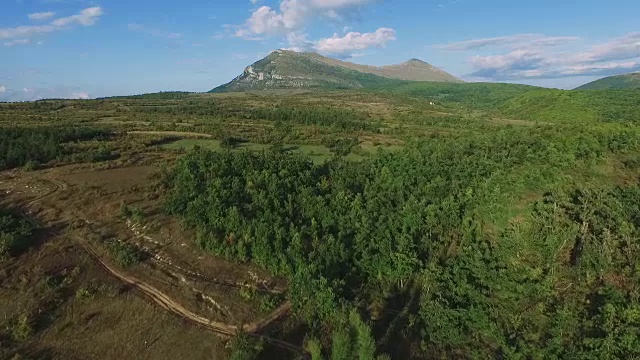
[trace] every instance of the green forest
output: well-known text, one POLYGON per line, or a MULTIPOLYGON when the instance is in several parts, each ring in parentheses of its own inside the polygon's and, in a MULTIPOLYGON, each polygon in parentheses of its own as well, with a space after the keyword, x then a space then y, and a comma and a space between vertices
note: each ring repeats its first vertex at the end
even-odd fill
MULTIPOLYGON (((64 144, 108 137, 110 132, 103 130, 88 128, 58 127, 15 128, 3 128, 0 134, 0 170, 28 165, 34 167, 52 160, 62 160, 73 153, 72 148, 63 146, 64 144)), ((93 159, 108 158, 112 156, 103 150, 92 154, 84 154, 93 159)))
MULTIPOLYGON (((611 125, 583 127, 541 125, 530 128, 509 128, 468 136, 437 136, 412 142, 399 152, 382 152, 357 164, 338 157, 318 166, 301 156, 271 150, 260 153, 203 150, 197 148, 180 159, 165 179, 167 190, 166 210, 197 230, 197 243, 205 250, 240 262, 251 261, 290 279, 290 293, 297 315, 308 330, 306 342, 315 359, 369 359, 372 353, 399 358, 563 358, 592 359, 640 357, 640 266, 637 260, 640 252, 640 186, 621 186, 597 175, 597 167, 611 157, 639 153, 640 139, 637 129, 611 125), (347 330, 356 322, 361 330, 347 330)), ((621 166, 637 167, 636 161, 621 166)))

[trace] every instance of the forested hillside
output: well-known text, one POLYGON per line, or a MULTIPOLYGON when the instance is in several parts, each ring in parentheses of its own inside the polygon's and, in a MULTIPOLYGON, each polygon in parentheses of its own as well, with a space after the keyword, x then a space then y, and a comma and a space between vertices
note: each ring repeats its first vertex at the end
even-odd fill
POLYGON ((636 90, 640 89, 640 73, 634 73, 612 76, 597 80, 586 84, 575 89, 578 90, 595 90, 618 89, 624 89, 629 90, 634 89, 636 90))
POLYGON ((640 122, 640 114, 636 110, 640 105, 640 92, 630 90, 568 91, 513 84, 477 83, 456 84, 444 83, 418 83, 395 84, 375 89, 379 91, 400 94, 439 102, 451 106, 460 107, 470 110, 486 110, 509 118, 553 122, 573 122, 594 121, 617 122, 640 122))
POLYGON ((576 122, 597 121, 631 123, 640 123, 640 112, 636 111, 640 104, 640 92, 625 90, 568 91, 546 89, 529 92, 513 98, 500 107, 501 112, 508 116, 530 120, 576 122))
MULTIPOLYGON (((398 358, 616 358, 640 355, 639 288, 640 189, 637 183, 628 187, 590 173, 610 157, 628 153, 634 160, 624 165, 637 170, 639 131, 615 126, 589 128, 556 126, 527 128, 513 128, 469 137, 449 136, 418 140, 398 153, 383 153, 357 164, 336 158, 323 165, 314 165, 304 158, 275 151, 260 153, 213 152, 197 149, 180 159, 165 181, 168 188, 167 212, 183 218, 187 226, 197 229, 197 241, 202 249, 239 261, 252 261, 289 279, 293 304, 309 332, 306 338, 316 360, 325 354, 331 359, 353 359, 367 341, 345 329, 349 313, 358 313, 370 324, 377 343, 376 352, 398 358)), ((375 348, 369 346, 363 359, 369 359, 375 348)))

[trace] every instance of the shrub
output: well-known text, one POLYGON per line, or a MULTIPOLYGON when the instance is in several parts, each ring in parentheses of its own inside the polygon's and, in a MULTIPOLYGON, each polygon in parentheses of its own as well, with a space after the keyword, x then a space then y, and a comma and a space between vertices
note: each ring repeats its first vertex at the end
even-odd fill
POLYGON ((95 289, 89 286, 89 287, 84 286, 82 287, 81 287, 77 290, 75 295, 76 299, 83 301, 92 300, 95 296, 95 289))
POLYGON ((130 266, 140 261, 139 251, 133 246, 122 242, 114 241, 109 245, 109 249, 112 255, 119 264, 123 266, 130 266))
POLYGON ((327 141, 326 145, 334 155, 342 157, 348 155, 352 150, 355 147, 359 144, 359 140, 356 138, 339 138, 337 139, 331 139, 327 141))
POLYGON ((231 339, 228 346, 231 349, 229 359, 232 360, 253 360, 258 358, 263 349, 263 344, 261 340, 254 338, 250 337, 244 333, 239 333, 231 339))
POLYGON ((123 204, 121 207, 121 216, 126 219, 130 220, 135 223, 140 224, 144 221, 145 217, 144 212, 140 207, 136 207, 128 206, 123 204))
POLYGON ((27 249, 30 245, 29 238, 34 227, 26 220, 5 212, 0 209, 0 258, 10 255, 16 255, 27 249))
POLYGON ((220 144, 223 149, 234 149, 238 144, 242 142, 242 140, 232 136, 224 136, 221 140, 220 144))
POLYGON ((9 332, 13 340, 17 342, 24 342, 33 335, 34 331, 29 318, 28 314, 21 314, 10 326, 9 332))
POLYGON ((38 169, 39 168, 39 164, 36 161, 30 160, 28 161, 27 161, 23 167, 24 170, 27 171, 34 171, 38 169))

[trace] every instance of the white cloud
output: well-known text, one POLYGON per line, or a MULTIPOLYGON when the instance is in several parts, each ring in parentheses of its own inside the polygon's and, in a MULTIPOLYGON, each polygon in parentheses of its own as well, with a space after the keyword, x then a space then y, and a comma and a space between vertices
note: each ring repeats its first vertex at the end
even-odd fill
POLYGON ((21 26, 13 28, 0 28, 0 39, 10 39, 30 37, 39 34, 46 33, 58 30, 55 26, 49 25, 42 26, 21 26))
POLYGON ((22 45, 30 43, 30 39, 19 39, 15 40, 9 41, 4 42, 4 46, 10 47, 13 46, 18 45, 22 45))
POLYGON ((0 28, 0 40, 4 40, 19 39, 12 42, 20 41, 24 41, 36 35, 48 33, 61 30, 68 26, 75 25, 89 26, 94 25, 103 13, 102 9, 99 7, 93 7, 82 10, 79 14, 67 17, 57 19, 46 25, 28 26, 21 26, 10 28, 0 28))
POLYGON ((262 0, 250 0, 251 4, 255 5, 257 4, 262 0))
POLYGON ((291 47, 286 49, 287 50, 295 51, 300 52, 310 51, 314 51, 316 44, 312 42, 307 39, 308 35, 303 32, 293 32, 287 35, 287 41, 291 47))
POLYGON ((89 26, 94 25, 97 20, 103 13, 102 8, 98 7, 93 7, 82 10, 80 14, 54 20, 51 24, 57 27, 62 27, 74 24, 79 24, 85 26, 89 26))
POLYGON ((559 36, 555 37, 547 36, 540 34, 514 34, 516 35, 488 38, 475 39, 452 43, 444 45, 436 45, 435 48, 436 48, 448 51, 466 51, 489 47, 503 46, 507 47, 518 48, 526 46, 531 47, 551 47, 560 45, 579 40, 578 37, 559 36))
POLYGON ((239 26, 234 36, 251 39, 263 35, 285 35, 291 32, 300 30, 312 19, 318 17, 323 17, 338 18, 340 13, 373 2, 373 0, 281 0, 278 11, 268 6, 262 6, 255 10, 242 26, 239 26))
MULTIPOLYGON (((253 11, 244 24, 239 26, 225 25, 225 33, 248 40, 261 40, 269 36, 283 36, 289 44, 289 50, 298 51, 315 51, 325 54, 343 58, 353 56, 354 52, 368 48, 384 46, 388 42, 396 39, 395 29, 381 28, 372 33, 366 33, 352 32, 350 26, 343 26, 344 37, 335 34, 331 37, 309 42, 304 28, 315 20, 321 18, 339 21, 358 11, 360 7, 374 2, 377 0, 280 0, 278 9, 267 6, 261 6, 253 11)), ((218 33, 214 38, 220 38, 224 34, 218 33)))
POLYGON ((88 93, 84 92, 75 92, 77 93, 72 93, 70 96, 71 99, 90 99, 90 95, 88 93))
POLYGON ((0 93, 5 93, 7 90, 8 89, 4 86, 0 86, 0 93))
POLYGON ((352 56, 353 52, 363 50, 372 47, 384 47, 390 41, 396 40, 396 33, 394 29, 386 28, 380 28, 374 32, 368 33, 350 32, 341 37, 335 34, 330 38, 323 39, 316 42, 314 48, 320 53, 342 57, 348 57, 352 56))
POLYGON ((29 19, 38 21, 45 20, 49 19, 55 16, 55 12, 52 12, 48 11, 50 12, 43 12, 28 14, 28 17, 29 19))
POLYGON ((543 43, 537 46, 524 44, 520 47, 505 54, 485 56, 474 56, 468 59, 474 70, 469 76, 494 80, 512 80, 532 78, 556 78, 574 76, 605 76, 640 70, 640 33, 631 33, 624 36, 602 43, 590 46, 581 51, 567 52, 566 50, 550 49, 543 43))
POLYGON ((634 32, 608 42, 591 47, 583 56, 590 61, 624 60, 636 58, 640 57, 640 32, 634 32))
POLYGON ((396 39, 396 33, 394 29, 386 28, 380 28, 374 32, 368 33, 350 32, 342 36, 335 34, 332 37, 321 39, 317 41, 309 41, 306 34, 302 32, 295 32, 291 33, 286 37, 291 47, 285 49, 300 52, 309 51, 314 51, 322 54, 339 58, 348 58, 356 56, 356 52, 373 47, 384 47, 387 43, 396 39))
POLYGON ((270 35, 279 34, 294 30, 301 27, 310 9, 305 4, 301 4, 301 0, 284 0, 281 5, 281 14, 267 6, 262 6, 252 13, 251 17, 245 22, 245 27, 238 29, 236 36, 245 38, 257 35, 270 35))

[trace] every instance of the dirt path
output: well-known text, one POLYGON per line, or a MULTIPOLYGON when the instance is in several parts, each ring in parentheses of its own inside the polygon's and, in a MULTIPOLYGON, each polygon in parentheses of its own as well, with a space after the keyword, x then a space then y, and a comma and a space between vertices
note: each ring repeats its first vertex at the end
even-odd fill
MULTIPOLYGON (((147 283, 141 281, 130 275, 125 274, 103 260, 84 239, 73 236, 72 238, 92 257, 101 268, 122 282, 131 286, 139 290, 154 302, 166 310, 191 322, 199 325, 215 333, 228 337, 233 336, 240 331, 244 332, 252 336, 260 338, 275 346, 298 353, 306 357, 305 350, 293 344, 280 340, 268 337, 260 334, 268 325, 286 315, 291 310, 291 303, 288 301, 276 309, 268 316, 263 319, 247 324, 241 326, 231 325, 213 321, 192 312, 156 288, 147 283)), ((49 178, 44 180, 54 186, 52 190, 27 202, 28 207, 67 188, 66 184, 54 179, 49 178)), ((37 220, 26 217, 37 224, 37 220)), ((51 232, 55 235, 61 235, 54 232, 51 232)))
POLYGON ((213 135, 209 134, 193 132, 168 131, 167 131, 128 131, 127 134, 134 135, 165 135, 181 137, 202 138, 213 138, 213 135))
POLYGON ((304 349, 286 342, 258 334, 273 322, 287 314, 291 308, 291 304, 287 301, 268 316, 262 320, 240 326, 232 325, 216 322, 196 314, 190 311, 180 304, 156 288, 129 275, 124 274, 101 259, 99 255, 82 239, 76 238, 76 239, 85 251, 107 272, 118 279, 122 282, 132 286, 142 292, 153 301, 164 309, 192 322, 202 326, 218 334, 226 336, 233 336, 241 331, 252 336, 258 337, 274 345, 297 353, 304 354, 304 349))

